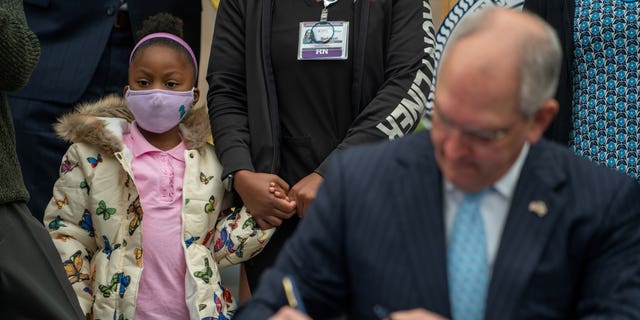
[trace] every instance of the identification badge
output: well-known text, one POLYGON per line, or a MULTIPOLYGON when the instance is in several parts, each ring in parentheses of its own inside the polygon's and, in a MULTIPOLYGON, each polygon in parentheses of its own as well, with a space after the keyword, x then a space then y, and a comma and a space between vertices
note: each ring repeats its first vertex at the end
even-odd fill
POLYGON ((298 60, 346 60, 348 57, 349 21, 320 21, 318 22, 300 22, 298 54, 298 60))

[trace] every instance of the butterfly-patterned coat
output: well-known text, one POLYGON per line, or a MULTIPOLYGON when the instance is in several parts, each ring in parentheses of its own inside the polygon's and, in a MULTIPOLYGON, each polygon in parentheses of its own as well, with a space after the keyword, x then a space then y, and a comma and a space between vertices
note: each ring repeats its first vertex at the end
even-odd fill
MULTIPOLYGON (((62 159, 59 178, 55 184, 52 198, 46 210, 44 220, 62 260, 69 280, 72 284, 84 312, 92 319, 134 319, 138 285, 144 265, 144 249, 142 241, 143 213, 131 168, 132 154, 122 142, 122 133, 128 131, 132 117, 121 98, 110 96, 97 102, 78 107, 76 111, 61 118, 54 128, 61 138, 73 143, 62 159)), ((230 208, 231 196, 225 192, 220 179, 222 168, 214 153, 212 145, 207 143, 209 130, 207 115, 197 113, 207 111, 203 108, 194 108, 183 120, 181 131, 186 146, 182 217, 184 246, 187 268, 185 299, 192 319, 227 319, 232 316, 236 306, 230 293, 222 286, 218 269, 243 261, 257 254, 267 242, 273 230, 262 231, 257 227, 254 219, 242 208, 230 208)))

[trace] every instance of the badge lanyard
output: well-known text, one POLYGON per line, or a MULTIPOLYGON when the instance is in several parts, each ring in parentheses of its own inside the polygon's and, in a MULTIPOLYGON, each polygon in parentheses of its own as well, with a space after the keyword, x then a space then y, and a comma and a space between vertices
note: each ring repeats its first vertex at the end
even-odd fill
POLYGON ((331 5, 335 4, 338 0, 323 0, 324 6, 321 12, 321 16, 320 21, 323 22, 327 22, 328 14, 328 9, 331 5))
POLYGON ((323 0, 324 7, 321 12, 321 16, 319 21, 312 26, 311 31, 311 38, 314 43, 327 43, 332 39, 335 34, 335 29, 333 25, 328 21, 328 9, 331 5, 335 4, 338 0, 323 0), (315 29, 320 26, 327 26, 331 27, 331 36, 324 40, 317 40, 315 37, 315 29))

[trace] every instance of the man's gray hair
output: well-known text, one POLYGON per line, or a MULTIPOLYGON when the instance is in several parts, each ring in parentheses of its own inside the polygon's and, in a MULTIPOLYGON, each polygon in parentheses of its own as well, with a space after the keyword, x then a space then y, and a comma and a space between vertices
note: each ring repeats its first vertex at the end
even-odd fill
MULTIPOLYGON (((559 78, 562 55, 562 51, 558 37, 554 29, 546 22, 537 16, 525 11, 524 13, 538 22, 546 31, 542 34, 534 31, 523 33, 520 40, 520 51, 514 54, 520 54, 521 63, 519 73, 521 78, 520 97, 520 110, 527 116, 533 116, 546 100, 554 97, 559 78)), ((456 25, 448 40, 439 63, 438 72, 447 56, 449 49, 462 39, 482 31, 491 25, 492 16, 497 11, 499 7, 491 7, 466 16, 456 25)))

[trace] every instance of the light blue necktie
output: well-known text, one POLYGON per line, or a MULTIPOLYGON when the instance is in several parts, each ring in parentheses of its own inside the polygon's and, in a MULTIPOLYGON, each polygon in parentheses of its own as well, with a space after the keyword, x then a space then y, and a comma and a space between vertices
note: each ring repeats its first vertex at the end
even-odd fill
POLYGON ((453 320, 483 320, 488 287, 489 275, 485 229, 479 207, 479 203, 488 190, 484 190, 478 193, 466 194, 458 209, 450 236, 447 258, 449 293, 452 315, 453 320))

